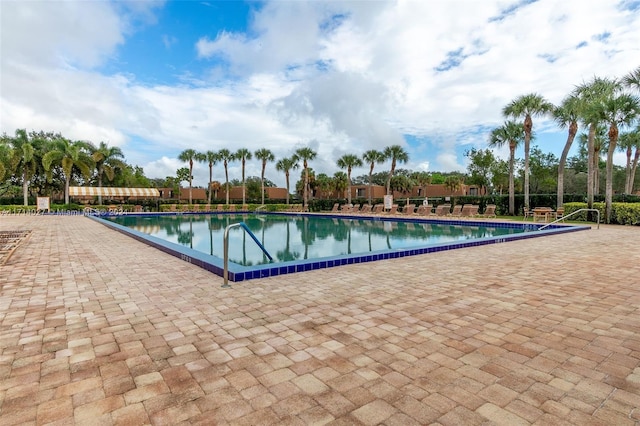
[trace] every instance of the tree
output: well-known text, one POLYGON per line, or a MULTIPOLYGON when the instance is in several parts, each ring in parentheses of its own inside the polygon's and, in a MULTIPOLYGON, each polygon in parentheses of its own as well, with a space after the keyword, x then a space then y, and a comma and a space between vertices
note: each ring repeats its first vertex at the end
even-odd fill
POLYGON ((208 163, 209 173, 208 195, 208 199, 207 204, 211 204, 211 197, 213 190, 212 186, 213 180, 213 167, 220 159, 218 153, 209 150, 204 153, 201 158, 200 161, 208 163))
POLYGON ((363 161, 369 164, 370 168, 368 178, 368 201, 371 206, 372 203, 372 176, 375 164, 384 162, 385 158, 384 153, 376 150, 369 150, 364 153, 362 157, 363 161))
POLYGON ((603 121, 609 123, 609 129, 608 134, 609 140, 609 144, 607 152, 606 175, 605 200, 605 217, 606 223, 610 223, 612 212, 613 186, 613 157, 618 139, 620 126, 629 125, 640 115, 640 99, 627 93, 618 93, 608 96, 600 106, 600 113, 603 121))
MULTIPOLYGON (((91 156, 95 164, 96 171, 98 182, 98 188, 102 189, 102 180, 104 174, 109 181, 113 181, 116 169, 121 169, 125 167, 125 163, 121 160, 124 156, 122 150, 118 147, 109 147, 107 143, 101 141, 98 147, 96 147, 92 144, 88 145, 90 146, 91 156)), ((102 206, 102 195, 100 190, 98 197, 98 203, 102 206)))
POLYGON ((225 172, 225 183, 226 203, 228 206, 229 202, 229 188, 228 165, 229 162, 235 160, 235 157, 228 149, 224 148, 218 152, 218 155, 223 164, 225 172))
POLYGON ((449 189, 450 192, 453 193, 461 188, 464 183, 462 176, 456 175, 449 175, 445 180, 444 184, 445 188, 449 189))
POLYGON ((496 161, 494 154, 489 148, 484 150, 473 148, 465 152, 465 156, 469 159, 469 165, 466 167, 470 176, 468 183, 479 185, 481 187, 489 188, 491 184, 491 179, 492 167, 496 161))
POLYGON ((0 140, 0 181, 5 181, 5 176, 9 174, 9 159, 12 154, 11 148, 4 134, 0 140))
POLYGON ((317 153, 308 147, 297 149, 294 155, 297 160, 303 160, 304 178, 303 199, 304 207, 307 208, 308 207, 309 187, 309 180, 308 161, 312 160, 316 157, 317 153))
POLYGON ((191 181, 192 177, 189 168, 185 167, 177 169, 176 174, 177 181, 178 185, 178 191, 179 195, 178 198, 181 199, 181 189, 180 191, 182 181, 191 181))
POLYGON ((316 176, 316 186, 323 194, 328 195, 330 194, 333 197, 335 197, 335 190, 334 179, 324 173, 321 173, 316 176))
POLYGON ((418 185, 423 187, 425 199, 427 199, 427 187, 431 182, 431 176, 429 172, 423 171, 413 172, 410 176, 411 180, 418 185))
POLYGON ((89 153, 91 148, 89 143, 82 141, 77 141, 73 142, 67 139, 60 137, 53 141, 50 151, 45 154, 42 159, 44 167, 48 174, 50 180, 52 166, 57 165, 61 166, 65 182, 65 204, 69 204, 69 188, 72 177, 73 169, 77 168, 84 177, 88 180, 94 166, 93 161, 89 153))
MULTIPOLYGON (((349 178, 347 174, 341 171, 336 171, 334 175, 330 182, 332 183, 332 189, 339 194, 343 195, 345 190, 350 187, 349 178)), ((348 203, 351 204, 351 200, 348 200, 348 203)), ((318 180, 316 177, 316 184, 318 180)))
POLYGON ((234 155, 235 159, 239 160, 241 161, 242 177, 242 205, 246 204, 246 189, 245 172, 245 168, 246 160, 252 158, 252 153, 248 149, 244 148, 240 148, 234 155))
POLYGON ((350 205, 352 200, 351 187, 351 173, 353 167, 359 167, 363 165, 362 160, 358 156, 351 154, 345 154, 337 160, 337 166, 341 168, 347 170, 347 201, 350 205))
POLYGON ((523 118, 524 136, 524 199, 525 209, 529 209, 530 205, 529 194, 529 157, 530 143, 533 125, 532 117, 545 115, 549 113, 553 110, 554 106, 539 94, 531 93, 516 98, 503 108, 503 115, 516 119, 523 118))
POLYGON ((561 105, 554 108, 552 113, 554 120, 559 127, 568 127, 568 135, 558 165, 557 194, 557 207, 563 207, 564 183, 564 174, 567 157, 578 130, 578 121, 580 117, 581 109, 581 104, 580 99, 573 95, 570 95, 562 101, 561 105))
POLYGON ((383 154, 385 159, 391 159, 391 166, 387 181, 387 195, 391 195, 391 190, 390 186, 391 182, 396 166, 397 162, 404 163, 408 162, 409 158, 408 153, 399 145, 392 145, 384 149, 383 154))
POLYGON ((590 82, 581 84, 574 89, 573 95, 580 99, 581 105, 581 119, 585 125, 589 127, 587 150, 587 208, 593 208, 594 194, 597 181, 595 177, 597 169, 594 165, 598 164, 597 156, 595 152, 595 143, 596 133, 598 126, 601 122, 602 118, 599 111, 602 100, 611 94, 615 91, 615 83, 611 80, 604 78, 594 77, 590 82))
POLYGON ((192 204, 192 187, 193 169, 193 165, 194 161, 198 161, 200 156, 195 150, 191 149, 183 150, 178 157, 179 161, 188 162, 189 166, 189 204, 192 204))
POLYGON ((407 193, 411 191, 415 183, 410 177, 403 175, 397 175, 392 178, 390 185, 391 189, 398 192, 403 193, 407 193))
POLYGON ((299 168, 297 156, 293 156, 288 158, 286 157, 279 160, 276 164, 276 170, 284 172, 285 176, 287 193, 286 198, 286 204, 289 205, 290 191, 290 171, 299 168))
POLYGON ((638 68, 628 74, 624 77, 622 81, 624 85, 630 88, 635 89, 640 92, 640 67, 638 67, 638 68))
POLYGON ((558 159, 553 153, 545 153, 536 146, 531 146, 530 163, 530 183, 535 193, 552 193, 556 188, 557 182, 556 177, 557 175, 558 159))
POLYGON ((509 160, 509 166, 508 170, 509 178, 509 214, 513 216, 515 213, 515 185, 514 181, 515 173, 515 150, 524 138, 524 133, 523 128, 514 121, 506 121, 502 126, 495 129, 490 133, 489 142, 489 146, 494 147, 500 147, 508 144, 510 153, 509 160))
POLYGON ((626 151, 626 166, 625 193, 629 194, 633 193, 634 181, 639 159, 640 159, 640 124, 634 130, 620 135, 619 139, 619 143, 620 148, 626 151))
POLYGON ((272 162, 276 159, 274 155, 269 149, 263 148, 258 150, 254 153, 257 159, 261 160, 261 204, 264 205, 265 196, 264 185, 264 178, 266 166, 268 162, 272 162))
POLYGON ((30 179, 34 175, 37 165, 37 159, 35 155, 36 149, 36 141, 29 137, 25 129, 16 129, 14 138, 5 137, 5 141, 9 147, 7 151, 12 155, 8 161, 10 165, 9 169, 19 171, 22 180, 23 196, 24 206, 28 206, 29 184, 30 179))

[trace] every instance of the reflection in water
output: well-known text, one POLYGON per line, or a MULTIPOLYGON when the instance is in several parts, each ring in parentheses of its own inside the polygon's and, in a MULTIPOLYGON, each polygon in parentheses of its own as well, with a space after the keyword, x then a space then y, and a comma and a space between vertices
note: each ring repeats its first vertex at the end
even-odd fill
MULTIPOLYGON (((316 259, 349 254, 362 254, 381 250, 415 248, 434 244, 519 233, 524 230, 479 226, 464 226, 416 222, 393 222, 377 220, 315 216, 271 215, 197 215, 119 216, 108 219, 117 223, 171 242, 179 244, 219 258, 223 258, 223 239, 225 227, 233 223, 244 222, 271 255, 276 263, 301 259, 316 259)), ((265 254, 251 238, 246 238, 246 232, 240 228, 232 228, 229 233, 229 258, 232 262, 246 266, 270 263, 265 254)))

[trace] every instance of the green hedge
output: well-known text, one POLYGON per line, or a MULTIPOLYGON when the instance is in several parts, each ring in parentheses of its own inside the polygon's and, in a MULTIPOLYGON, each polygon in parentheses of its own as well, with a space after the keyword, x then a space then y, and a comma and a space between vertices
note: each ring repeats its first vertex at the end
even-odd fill
MULTIPOLYGON (((610 223, 614 224, 629 225, 640 225, 640 203, 624 203, 614 202, 612 205, 612 215, 610 223)), ((587 204, 574 202, 575 203, 564 203, 565 212, 565 216, 580 209, 587 208, 587 204)), ((597 202, 593 204, 593 208, 600 210, 600 218, 601 222, 604 222, 605 214, 605 203, 601 202, 597 202)), ((587 220, 588 212, 581 212, 570 218, 570 220, 587 220)), ((595 221, 595 214, 592 220, 595 221)))

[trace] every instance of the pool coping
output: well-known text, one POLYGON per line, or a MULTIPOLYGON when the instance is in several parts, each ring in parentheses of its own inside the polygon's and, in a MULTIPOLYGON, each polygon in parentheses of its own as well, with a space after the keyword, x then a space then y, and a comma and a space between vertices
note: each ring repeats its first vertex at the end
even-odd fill
MULTIPOLYGON (((429 244, 422 247, 404 248, 371 252, 364 254, 331 256, 319 259, 297 260, 274 264, 244 266, 228 262, 228 280, 234 282, 271 277, 280 275, 341 266, 431 253, 492 244, 498 244, 525 239, 591 229, 591 226, 573 225, 551 225, 543 230, 537 230, 547 224, 543 223, 536 224, 528 223, 492 221, 491 222, 468 219, 461 220, 418 217, 359 215, 316 213, 258 212, 262 215, 281 215, 326 217, 381 221, 477 226, 490 226, 504 228, 522 228, 526 231, 537 231, 517 234, 488 237, 462 241, 429 244)), ((113 222, 96 215, 86 215, 102 224, 191 264, 198 266, 219 276, 224 276, 224 259, 206 254, 190 248, 158 238, 113 222)), ((198 215, 208 214, 223 215, 255 214, 254 212, 174 213, 140 213, 135 216, 198 215)), ((116 216, 111 213, 102 216, 116 216)))

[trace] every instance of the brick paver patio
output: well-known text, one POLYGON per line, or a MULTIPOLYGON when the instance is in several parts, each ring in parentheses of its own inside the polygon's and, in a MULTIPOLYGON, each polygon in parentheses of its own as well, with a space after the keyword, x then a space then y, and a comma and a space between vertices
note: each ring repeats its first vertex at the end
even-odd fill
POLYGON ((594 425, 640 425, 640 228, 604 226, 588 231, 235 283, 230 290, 221 288, 223 279, 83 217, 0 216, 0 230, 32 230, 31 235, 0 268, 0 424, 173 425, 177 424, 286 425, 322 424, 341 425, 473 425, 477 424, 594 425))

